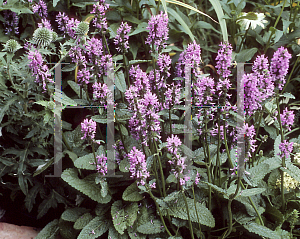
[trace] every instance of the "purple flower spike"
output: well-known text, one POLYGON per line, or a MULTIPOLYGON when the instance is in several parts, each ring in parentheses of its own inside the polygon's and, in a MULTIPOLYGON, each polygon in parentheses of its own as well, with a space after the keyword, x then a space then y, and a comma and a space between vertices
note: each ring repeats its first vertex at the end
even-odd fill
POLYGON ((279 157, 281 158, 285 157, 287 159, 290 154, 293 150, 293 142, 289 143, 285 140, 284 141, 284 142, 279 144, 279 148, 281 151, 281 153, 277 155, 281 156, 279 157))
POLYGON ((220 44, 221 48, 218 50, 218 54, 216 58, 216 66, 218 74, 224 79, 229 77, 230 73, 230 72, 229 68, 231 67, 232 55, 232 47, 229 43, 225 42, 220 44))
POLYGON ((98 28, 99 30, 104 32, 108 29, 107 22, 106 18, 104 17, 105 15, 105 10, 106 12, 109 7, 109 4, 105 4, 105 0, 100 0, 97 2, 98 3, 93 5, 93 10, 89 13, 94 14, 94 18, 93 21, 94 27, 98 28))
POLYGON ((286 81, 285 78, 286 74, 287 76, 289 65, 289 60, 291 59, 291 55, 284 47, 280 47, 274 54, 271 61, 271 65, 270 69, 271 75, 275 84, 275 87, 278 87, 281 91, 286 81))
POLYGON ((152 16, 150 20, 148 21, 148 25, 146 29, 149 30, 149 34, 145 42, 145 43, 150 45, 151 48, 150 52, 157 51, 155 52, 160 52, 162 49, 166 47, 166 42, 168 39, 168 18, 167 14, 163 14, 161 11, 160 15, 152 16), (153 44, 155 49, 152 49, 153 44))
POLYGON ((133 147, 133 148, 128 155, 128 157, 130 161, 130 168, 131 178, 135 178, 140 179, 140 183, 145 186, 146 180, 150 175, 150 174, 147 170, 147 166, 145 158, 145 155, 139 150, 135 148, 137 147, 133 147))
POLYGON ((115 45, 117 45, 117 51, 121 52, 122 53, 126 53, 129 48, 129 42, 128 44, 129 35, 128 35, 131 29, 131 26, 128 25, 127 22, 122 22, 120 26, 117 31, 117 34, 114 40, 115 45))
POLYGON ((99 173, 104 176, 107 174, 107 157, 102 154, 101 156, 98 155, 96 156, 97 160, 97 169, 98 173, 99 173))
POLYGON ((294 121, 295 115, 293 111, 288 111, 288 110, 286 107, 283 111, 283 114, 280 114, 281 121, 282 125, 286 127, 290 132, 291 130, 291 126, 293 125, 294 121))
POLYGON ((170 153, 175 154, 177 153, 178 147, 179 146, 182 144, 181 141, 177 135, 174 136, 172 133, 172 137, 168 137, 167 139, 168 145, 167 143, 167 148, 170 153))
POLYGON ((33 12, 34 13, 38 13, 41 18, 47 18, 48 15, 47 10, 47 6, 43 0, 39 0, 39 3, 37 3, 32 6, 33 12))
POLYGON ((82 140, 87 138, 90 139, 94 139, 96 131, 96 122, 91 119, 90 120, 86 119, 85 119, 83 123, 81 123, 81 132, 84 133, 84 136, 81 138, 82 140))
POLYGON ((75 39, 76 37, 76 30, 75 30, 80 22, 76 19, 73 18, 69 19, 69 17, 63 12, 64 13, 58 12, 60 13, 56 16, 56 20, 54 21, 58 22, 58 28, 66 34, 68 34, 71 38, 75 39))
MULTIPOLYGON (((3 24, 5 28, 5 33, 6 35, 11 32, 14 32, 15 34, 19 34, 19 28, 18 26, 19 22, 19 18, 17 14, 18 13, 13 12, 9 10, 4 10, 3 13, 5 21, 4 20, 3 24)), ((3 2, 3 5, 7 4, 7 0, 6 2, 3 2)))
POLYGON ((165 94, 165 100, 164 107, 168 109, 171 109, 173 106, 181 103, 180 98, 180 94, 181 84, 174 85, 174 81, 170 86, 168 86, 166 91, 165 94))

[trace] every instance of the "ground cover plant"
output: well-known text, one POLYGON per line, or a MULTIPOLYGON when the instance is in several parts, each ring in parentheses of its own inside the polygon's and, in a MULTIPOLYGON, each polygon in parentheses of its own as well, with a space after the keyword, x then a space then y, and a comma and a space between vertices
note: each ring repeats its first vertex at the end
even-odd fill
MULTIPOLYGON (((8 212, 15 207, 43 228, 36 238, 54 238, 58 235, 67 238, 294 238, 300 237, 298 216, 300 208, 299 199, 300 170, 299 101, 299 56, 300 52, 299 1, 272 2, 268 1, 177 1, 173 0, 155 1, 142 0, 126 1, 84 1, 78 0, 58 1, 12 1, 0 2, 0 39, 2 43, 0 55, 0 133, 0 188, 1 206, 8 212), (52 175, 62 161, 61 175, 52 175), (61 86, 56 86, 57 74, 62 74, 61 86), (56 141, 60 122, 62 126, 60 142, 56 141), (109 146, 113 139, 113 151, 109 146)), ((24 226, 25 219, 18 222, 24 226)))

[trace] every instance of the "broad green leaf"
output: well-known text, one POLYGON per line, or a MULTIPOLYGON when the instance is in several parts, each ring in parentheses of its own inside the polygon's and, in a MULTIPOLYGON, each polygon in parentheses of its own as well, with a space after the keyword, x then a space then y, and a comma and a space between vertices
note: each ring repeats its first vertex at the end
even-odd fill
POLYGON ((145 28, 149 25, 145 22, 141 22, 143 23, 140 23, 134 31, 129 34, 129 36, 132 36, 138 34, 142 32, 144 32, 149 31, 145 28))
POLYGON ((139 192, 139 190, 137 186, 136 182, 133 183, 125 189, 122 195, 122 199, 126 201, 136 202, 142 200, 143 198, 143 197, 139 192))
POLYGON ((61 0, 53 0, 53 7, 56 7, 57 3, 61 0))
POLYGON ((54 98, 55 101, 60 102, 65 105, 68 106, 77 106, 77 103, 73 100, 67 96, 66 97, 65 93, 57 89, 55 89, 55 93, 54 98))
POLYGON ((113 203, 111 209, 111 215, 113 219, 113 223, 116 230, 122 235, 123 235, 126 228, 133 225, 134 222, 137 218, 138 207, 137 203, 131 203, 124 208, 122 201, 123 200, 118 200, 113 203))
POLYGON ((245 49, 241 51, 237 54, 236 55, 235 60, 239 63, 244 63, 251 60, 254 55, 258 50, 257 48, 253 48, 249 49, 245 49))
POLYGON ((73 226, 74 228, 75 229, 80 230, 84 228, 93 218, 93 217, 90 213, 86 213, 84 214, 79 217, 78 217, 73 226))
POLYGON ((89 212, 90 210, 85 208, 81 208, 77 207, 79 208, 70 208, 64 211, 62 215, 61 216, 62 219, 66 221, 75 222, 79 217, 85 213, 89 212))
POLYGON ((38 234, 35 238, 36 239, 43 239, 47 238, 48 239, 55 239, 59 232, 58 221, 58 219, 55 219, 46 225, 38 234))
POLYGON ((78 236, 77 239, 95 239, 101 236, 107 231, 111 224, 111 222, 103 217, 99 217, 97 216, 87 224, 82 230, 78 236))
POLYGON ((281 235, 280 237, 277 233, 266 227, 258 224, 254 222, 250 222, 243 225, 245 229, 246 229, 250 232, 257 234, 257 235, 271 239, 281 239, 281 235))
POLYGON ((93 200, 97 202, 102 203, 104 204, 109 202, 111 200, 111 196, 109 194, 105 197, 102 197, 101 194, 99 186, 95 184, 95 175, 90 175, 83 179, 79 179, 77 173, 77 169, 73 168, 69 169, 67 169, 62 173, 61 178, 68 183, 68 184, 76 189, 89 197, 93 200))
POLYGON ((128 237, 128 236, 125 232, 122 236, 112 225, 109 229, 108 238, 115 239, 127 239, 128 237))
POLYGON ((179 15, 176 11, 171 8, 167 7, 169 8, 167 8, 169 13, 179 22, 184 29, 186 34, 188 34, 193 42, 194 41, 195 41, 194 35, 192 33, 190 29, 187 25, 179 15))
POLYGON ((195 29, 199 29, 197 28, 202 29, 210 29, 214 31, 219 34, 221 34, 221 32, 215 29, 210 23, 203 21, 199 21, 197 22, 193 25, 194 30, 195 29))
POLYGON ((79 168, 79 169, 96 170, 94 155, 95 154, 92 153, 85 155, 76 159, 74 163, 75 167, 79 168))
POLYGON ((126 85, 124 73, 122 71, 118 71, 117 73, 116 71, 115 83, 116 87, 122 92, 125 92, 126 90, 126 85))
POLYGON ((240 196, 246 197, 258 194, 260 194, 266 190, 265 188, 253 188, 251 189, 246 189, 241 191, 240 196))
POLYGON ((288 161, 286 161, 286 166, 285 168, 281 167, 280 168, 280 169, 288 174, 293 178, 299 182, 300 182, 300 169, 296 166, 292 165, 294 164, 288 161))
POLYGON ((137 229, 138 232, 145 234, 153 234, 160 233, 165 231, 165 227, 164 229, 162 222, 160 220, 154 219, 156 220, 151 220, 151 221, 139 226, 137 229))

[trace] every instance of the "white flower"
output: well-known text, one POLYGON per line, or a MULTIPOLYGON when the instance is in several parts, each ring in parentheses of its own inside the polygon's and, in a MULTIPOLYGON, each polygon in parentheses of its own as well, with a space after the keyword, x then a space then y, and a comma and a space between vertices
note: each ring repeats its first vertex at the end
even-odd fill
POLYGON ((247 13, 243 12, 238 18, 236 22, 237 23, 244 27, 247 31, 251 23, 251 28, 254 30, 258 24, 260 26, 264 29, 265 28, 264 23, 266 23, 269 21, 265 20, 264 21, 265 15, 262 13, 249 12, 247 13))

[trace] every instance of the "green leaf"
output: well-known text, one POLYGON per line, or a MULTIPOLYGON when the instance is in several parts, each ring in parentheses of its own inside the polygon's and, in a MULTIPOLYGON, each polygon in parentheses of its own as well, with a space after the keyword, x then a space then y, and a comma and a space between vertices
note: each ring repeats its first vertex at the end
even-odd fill
POLYGON ((56 7, 57 3, 61 0, 53 0, 53 7, 56 7))
POLYGON ((38 183, 39 184, 36 184, 30 189, 28 194, 26 196, 25 201, 25 205, 28 211, 31 212, 32 209, 34 204, 35 204, 35 199, 38 193, 41 189, 42 185, 38 183))
POLYGON ((251 182, 253 185, 253 186, 257 186, 262 179, 264 178, 267 173, 269 173, 269 165, 265 163, 259 163, 259 164, 254 166, 247 170, 250 174, 251 182))
POLYGON ((145 22, 141 22, 143 23, 140 23, 134 31, 129 34, 129 36, 132 36, 138 34, 142 32, 144 32, 149 31, 145 28, 149 25, 145 22))
POLYGON ((125 20, 136 24, 140 24, 141 22, 142 21, 138 19, 132 15, 127 15, 122 18, 125 20))
POLYGON ((152 60, 130 60, 129 63, 129 65, 139 64, 144 63, 152 62, 152 60))
POLYGON ((71 186, 89 197, 93 200, 103 204, 107 203, 111 200, 111 196, 109 194, 105 197, 102 197, 100 190, 100 188, 96 185, 95 180, 95 175, 90 175, 83 179, 79 179, 77 173, 77 169, 73 168, 69 169, 67 169, 62 173, 61 178, 71 186))
MULTIPOLYGON (((117 239, 127 239, 128 237, 128 235, 124 233, 122 236, 119 232, 118 234, 118 232, 112 225, 109 229, 108 238, 111 239, 109 238, 114 239, 112 238, 117 239)), ((137 237, 136 239, 138 239, 137 237)))
POLYGON ((111 224, 112 223, 103 217, 99 217, 97 216, 87 224, 82 230, 78 236, 77 239, 95 239, 101 236, 107 231, 111 224))
POLYGON ((254 55, 258 50, 257 48, 253 48, 249 49, 245 49, 241 51, 237 54, 236 55, 235 60, 239 63, 244 63, 251 60, 254 55))
POLYGON ((190 29, 184 21, 179 15, 178 13, 173 10, 173 9, 168 7, 168 9, 167 7, 169 13, 179 22, 185 31, 185 33, 189 35, 192 41, 194 41, 195 40, 194 36, 191 31, 190 29))
POLYGON ((246 229, 250 232, 254 233, 260 236, 266 237, 272 239, 281 239, 281 237, 275 232, 264 226, 258 224, 254 222, 250 222, 243 225, 245 229, 246 229))
POLYGON ((245 197, 251 196, 253 195, 260 194, 266 190, 265 188, 254 188, 250 189, 246 189, 241 191, 240 196, 245 197))
POLYGON ((203 21, 198 21, 194 24, 193 28, 196 29, 210 29, 214 31, 219 34, 221 34, 221 32, 215 29, 210 23, 203 21))
POLYGON ((55 198, 55 193, 54 195, 53 189, 51 193, 45 200, 44 198, 43 202, 39 205, 38 210, 37 220, 38 219, 39 219, 45 215, 51 207, 52 208, 56 208, 57 206, 57 202, 55 198))
POLYGON ((66 221, 74 222, 82 215, 90 211, 90 210, 85 208, 81 208, 77 207, 79 208, 70 208, 64 211, 62 215, 61 216, 62 219, 66 221))
POLYGON ((59 232, 58 221, 58 219, 55 219, 46 225, 38 234, 35 238, 36 239, 43 239, 47 238, 48 239, 55 239, 59 232))
POLYGON ((299 182, 300 182, 300 169, 296 166, 292 165, 294 164, 289 161, 286 161, 286 168, 280 167, 280 169, 288 174, 293 178, 299 182))
POLYGON ((67 96, 66 97, 65 93, 57 89, 55 89, 55 93, 54 98, 55 102, 58 101, 56 102, 61 102, 63 104, 67 106, 77 106, 77 103, 73 100, 67 96))
POLYGON ((281 149, 280 151, 279 146, 281 142, 281 135, 278 135, 276 138, 275 142, 274 143, 274 157, 280 158, 278 157, 281 157, 277 154, 281 154, 281 149))
POLYGON ((116 72, 115 84, 118 89, 122 92, 125 92, 126 90, 126 85, 124 73, 121 71, 117 71, 119 72, 116 72))
POLYGON ((96 170, 94 155, 95 154, 92 153, 85 155, 76 159, 74 163, 75 167, 80 169, 95 170, 96 170))
POLYGON ((143 198, 143 197, 139 192, 139 190, 137 186, 136 182, 133 183, 125 189, 122 195, 122 199, 126 201, 136 202, 142 200, 143 198))
MULTIPOLYGON (((177 203, 169 204, 168 205, 168 210, 169 214, 173 216, 184 220, 188 220, 187 210, 186 207, 184 199, 182 194, 179 194, 177 203)), ((196 203, 196 210, 202 213, 198 213, 199 219, 199 223, 203 225, 205 225, 212 228, 215 227, 215 220, 213 216, 209 210, 203 205, 197 202, 196 203)), ((192 222, 198 222, 197 213, 196 215, 194 200, 187 197, 187 201, 190 215, 190 218, 192 222)), ((163 209, 162 212, 165 216, 166 214, 166 210, 163 209)))
POLYGON ((166 0, 160 0, 162 3, 165 14, 168 14, 166 3, 166 0))
POLYGON ((2 105, 1 104, 0 117, 0 123, 1 123, 5 113, 9 108, 11 104, 12 105, 19 97, 20 96, 15 96, 11 98, 10 98, 6 101, 4 106, 2 105))
POLYGON ((139 226, 137 229, 138 232, 145 234, 153 234, 160 233, 165 231, 165 227, 164 229, 162 222, 160 220, 154 219, 156 220, 151 220, 151 221, 139 226))
POLYGON ((128 205, 124 208, 122 201, 123 200, 118 200, 113 203, 111 209, 111 214, 113 219, 113 223, 116 230, 122 235, 123 235, 125 230, 128 226, 132 226, 134 222, 137 218, 138 207, 137 203, 132 203, 128 205))
POLYGON ((63 72, 69 72, 75 70, 77 66, 75 65, 77 64, 69 64, 65 66, 60 70, 63 72))
MULTIPOLYGON (((70 80, 68 81, 67 81, 70 86, 78 96, 79 98, 80 96, 80 86, 75 82, 70 80)), ((85 100, 87 100, 86 92, 83 90, 82 91, 82 98, 85 100)))
POLYGON ((84 228, 93 218, 93 216, 89 213, 85 213, 76 220, 73 226, 74 228, 75 229, 80 230, 84 228))
POLYGON ((271 215, 272 221, 275 221, 277 223, 283 223, 284 219, 284 216, 283 215, 276 207, 272 206, 268 203, 266 209, 266 213, 270 215, 271 215))

